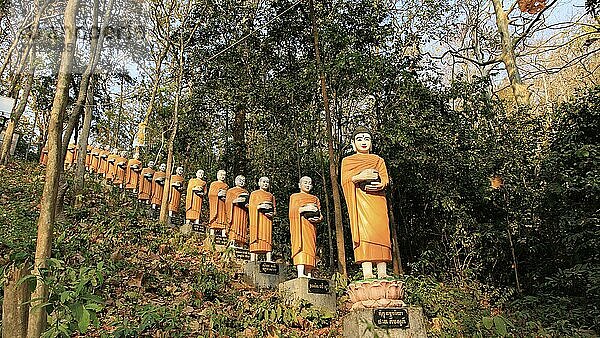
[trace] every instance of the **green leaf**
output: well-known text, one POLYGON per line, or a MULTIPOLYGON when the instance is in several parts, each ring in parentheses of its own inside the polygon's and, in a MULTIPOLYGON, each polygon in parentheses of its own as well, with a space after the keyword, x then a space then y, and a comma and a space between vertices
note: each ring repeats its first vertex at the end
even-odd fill
POLYGON ((483 317, 483 319, 482 321, 485 328, 489 330, 490 329, 491 329, 493 325, 493 321, 491 317, 483 317))
POLYGON ((501 317, 500 316, 496 316, 493 320, 494 321, 494 325, 497 333, 504 336, 508 334, 505 320, 501 317))
POLYGON ((90 312, 84 308, 82 308, 82 315, 80 320, 78 320, 78 328, 81 333, 85 333, 87 330, 89 326, 90 322, 90 312))

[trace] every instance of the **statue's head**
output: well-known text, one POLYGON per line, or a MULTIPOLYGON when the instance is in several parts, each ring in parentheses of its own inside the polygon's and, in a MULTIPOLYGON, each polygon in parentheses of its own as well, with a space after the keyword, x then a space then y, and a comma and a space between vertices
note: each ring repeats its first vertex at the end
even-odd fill
POLYGON ((107 145, 103 148, 107 151, 110 151, 110 147, 111 146, 107 145))
POLYGON ((242 175, 237 175, 235 179, 235 185, 243 188, 246 184, 246 180, 244 176, 242 175))
POLYGON ((137 152, 136 151, 133 155, 133 159, 139 160, 137 159, 139 159, 139 153, 137 152))
POLYGON ((160 171, 165 171, 166 169, 166 164, 164 163, 162 163, 159 168, 160 171))
POLYGON ((182 176, 184 172, 184 168, 180 166, 176 168, 176 174, 182 176))
POLYGON ((120 156, 124 158, 127 158, 128 152, 126 151, 121 151, 120 156))
POLYGON ((217 176, 217 180, 223 182, 225 180, 226 176, 226 171, 224 170, 219 170, 217 173, 216 178, 217 176))
POLYGON ((118 149, 117 148, 113 148, 112 147, 111 154, 116 154, 114 155, 118 154, 118 149))
POLYGON ((263 190, 268 190, 270 186, 270 182, 268 177, 264 176, 259 179, 258 184, 259 188, 263 190))
POLYGON ((364 154, 368 154, 370 151, 372 146, 371 133, 366 127, 360 126, 355 129, 352 135, 352 146, 354 151, 358 153, 364 154))
POLYGON ((204 171, 202 169, 198 169, 200 170, 197 170, 196 174, 196 178, 199 179, 203 179, 204 175, 204 171))
POLYGON ((309 193, 312 189, 313 185, 312 184, 312 179, 306 175, 299 180, 299 187, 302 192, 309 193))
POLYGON ((153 167, 154 169, 155 163, 154 161, 153 161, 149 161, 148 166, 148 168, 152 169, 153 167))

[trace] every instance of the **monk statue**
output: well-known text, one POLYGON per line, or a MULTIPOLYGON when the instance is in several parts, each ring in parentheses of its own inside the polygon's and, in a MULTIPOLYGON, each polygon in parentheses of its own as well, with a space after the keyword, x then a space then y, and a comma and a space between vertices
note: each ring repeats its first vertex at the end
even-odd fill
POLYGON ((67 149, 64 160, 64 169, 67 170, 72 167, 73 164, 76 163, 77 157, 77 146, 73 143, 69 143, 67 149))
POLYGON ((123 151, 116 157, 115 162, 115 174, 113 180, 113 184, 118 185, 121 190, 124 186, 128 160, 127 157, 127 151, 123 151))
POLYGON ((46 145, 42 148, 40 156, 40 163, 42 166, 46 166, 48 161, 48 148, 46 145))
POLYGON ((226 237, 227 220, 225 204, 226 193, 229 186, 224 181, 226 177, 226 170, 219 170, 217 173, 217 180, 211 183, 208 191, 209 205, 209 220, 208 225, 210 229, 210 234, 214 236, 216 231, 221 231, 221 236, 226 237))
POLYGON ((105 147, 100 153, 100 160, 98 173, 104 177, 106 177, 106 175, 108 168, 108 156, 110 155, 109 146, 105 146, 105 147))
POLYGON ((204 171, 200 169, 196 173, 196 178, 190 179, 188 183, 186 198, 186 222, 198 224, 200 223, 201 208, 203 199, 207 192, 207 183, 203 180, 204 176, 204 171))
POLYGON ((315 224, 321 222, 323 217, 320 211, 320 202, 318 198, 310 193, 312 189, 312 178, 305 176, 300 179, 299 184, 300 192, 290 195, 289 212, 291 243, 292 259, 297 268, 298 278, 305 277, 312 278, 311 272, 316 264, 316 229, 315 224))
POLYGON ((239 175, 235 178, 235 186, 227 191, 225 200, 227 217, 227 230, 231 246, 236 247, 244 247, 248 242, 248 211, 247 207, 249 200, 249 192, 244 188, 246 184, 245 176, 239 175))
POLYGON ((384 160, 378 156, 370 153, 372 145, 370 130, 359 126, 352 135, 352 147, 356 153, 343 159, 341 165, 341 182, 348 210, 354 251, 355 261, 362 265, 364 279, 376 278, 373 274, 373 262, 377 267, 377 278, 387 278, 386 264, 392 260, 391 253, 391 245, 386 196, 384 190, 389 182, 388 175, 384 160))
POLYGON ((181 199, 181 195, 184 188, 184 179, 183 175, 184 171, 183 167, 176 167, 176 174, 171 176, 170 182, 169 203, 168 205, 169 217, 171 217, 179 212, 179 208, 181 199))
POLYGON ((139 180, 138 193, 138 201, 144 203, 149 204, 152 193, 152 181, 155 171, 154 169, 155 163, 154 161, 150 161, 146 167, 141 172, 141 176, 139 180))
POLYGON ((91 165, 91 160, 92 158, 91 153, 93 149, 94 148, 90 145, 87 145, 86 149, 85 164, 85 169, 88 171, 91 165))
POLYGON ((154 173, 152 180, 152 184, 151 203, 153 209, 160 209, 161 204, 163 195, 164 187, 166 176, 165 169, 166 171, 166 164, 160 164, 159 170, 154 173))
POLYGON ((261 177, 258 182, 259 189, 252 192, 249 199, 249 224, 250 222, 249 232, 250 242, 249 246, 250 256, 250 261, 256 261, 256 254, 266 254, 266 260, 271 263, 272 241, 272 228, 273 218, 276 212, 275 205, 275 197, 268 191, 269 187, 269 178, 265 177, 261 177))
POLYGON ((107 169, 105 179, 111 183, 115 176, 116 172, 116 160, 118 157, 117 151, 116 149, 112 149, 107 157, 107 169))
POLYGON ((98 145, 95 145, 92 150, 91 155, 91 164, 89 169, 90 173, 97 173, 99 168, 100 158, 100 152, 101 150, 98 145))
POLYGON ((126 190, 130 190, 136 194, 139 183, 140 172, 142 171, 142 164, 139 158, 139 154, 134 152, 133 158, 128 161, 126 169, 125 188, 126 190))

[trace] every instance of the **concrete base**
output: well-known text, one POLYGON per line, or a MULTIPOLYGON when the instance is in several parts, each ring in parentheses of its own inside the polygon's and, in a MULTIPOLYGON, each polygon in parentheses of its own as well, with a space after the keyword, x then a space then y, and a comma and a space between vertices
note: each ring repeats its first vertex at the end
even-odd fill
POLYGON ((296 278, 279 284, 279 292, 293 302, 298 302, 301 300, 305 300, 317 308, 332 315, 336 314, 336 296, 331 290, 331 282, 324 280, 316 280, 324 284, 326 283, 326 289, 323 289, 315 291, 313 288, 309 289, 309 278, 296 278))
POLYGON ((248 283, 254 285, 258 289, 276 289, 280 283, 285 282, 285 277, 284 264, 280 263, 269 263, 267 264, 277 266, 276 272, 268 273, 261 272, 261 263, 266 263, 268 262, 249 262, 244 265, 244 280, 248 283))
POLYGON ((421 307, 409 306, 395 309, 404 309, 408 314, 408 327, 404 328, 387 328, 378 326, 374 319, 374 313, 376 309, 359 309, 351 311, 347 316, 343 318, 343 337, 350 338, 358 337, 365 338, 381 337, 390 338, 426 338, 426 322, 421 307))

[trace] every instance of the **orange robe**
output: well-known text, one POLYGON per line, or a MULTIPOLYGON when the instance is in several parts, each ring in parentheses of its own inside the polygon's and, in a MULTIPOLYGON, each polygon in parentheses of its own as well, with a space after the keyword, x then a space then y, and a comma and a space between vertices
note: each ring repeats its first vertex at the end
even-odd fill
POLYGON ((352 182, 352 177, 367 169, 376 169, 384 187, 388 185, 389 179, 384 160, 375 154, 362 154, 358 153, 344 158, 341 165, 341 183, 344 193, 348 210, 355 257, 356 263, 369 262, 391 262, 391 244, 387 205, 385 191, 369 192, 364 191, 352 182))
POLYGON ((249 221, 250 225, 249 232, 250 242, 249 249, 251 253, 264 253, 272 251, 272 220, 263 213, 258 211, 257 207, 260 203, 272 201, 274 210, 275 210, 275 197, 270 193, 263 190, 257 190, 250 193, 249 206, 249 221))
POLYGON ((146 201, 151 198, 152 190, 152 178, 155 172, 152 168, 144 168, 141 172, 139 182, 138 195, 138 199, 146 201))
POLYGON ((114 154, 109 154, 107 158, 107 164, 106 179, 110 181, 114 179, 116 172, 116 161, 118 157, 118 155, 114 154))
POLYGON ((88 169, 89 169, 91 165, 91 161, 92 157, 91 153, 93 149, 93 147, 89 145, 87 147, 85 161, 85 168, 88 169))
POLYGON ((92 172, 98 172, 100 160, 99 155, 100 157, 100 151, 102 151, 98 148, 93 148, 91 154, 91 163, 90 167, 92 172))
POLYGON ((299 208, 311 203, 317 205, 320 211, 320 200, 315 196, 304 192, 301 192, 290 195, 289 212, 291 243, 291 251, 294 265, 298 265, 302 264, 310 267, 314 267, 316 263, 316 229, 315 224, 300 216, 299 208))
POLYGON ((170 188, 169 201, 168 210, 174 213, 178 213, 181 199, 181 191, 183 190, 184 178, 179 175, 172 175, 170 179, 171 186, 170 188), (178 188, 172 185, 175 183, 179 183, 180 185, 178 188))
POLYGON ((209 228, 214 229, 226 229, 227 225, 227 219, 225 207, 225 201, 217 197, 219 190, 227 190, 228 186, 225 182, 215 181, 210 184, 208 193, 209 203, 209 228))
POLYGON ((77 149, 76 145, 72 143, 71 142, 68 146, 68 148, 65 157, 64 164, 67 165, 73 164, 76 161, 77 149))
POLYGON ((115 173, 114 177, 113 184, 118 185, 123 184, 125 181, 125 177, 127 166, 127 162, 129 161, 125 158, 120 156, 117 156, 115 160, 115 173))
POLYGON ((139 183, 140 173, 142 169, 141 167, 142 163, 136 159, 130 159, 127 164, 125 184, 125 189, 137 189, 139 183), (132 166, 137 166, 137 169, 132 168, 132 166))
POLYGON ((48 147, 46 146, 45 145, 42 149, 40 156, 40 164, 43 164, 41 165, 46 166, 48 161, 48 147))
POLYGON ((194 221, 200 219, 202 201, 207 192, 207 186, 206 182, 202 180, 197 178, 189 179, 186 197, 186 219, 194 221), (202 196, 197 195, 194 191, 195 188, 201 188, 205 194, 202 196))
POLYGON ((225 205, 226 203, 227 223, 227 229, 229 236, 228 236, 230 240, 235 242, 240 245, 244 245, 248 243, 248 213, 247 209, 233 203, 234 200, 244 193, 249 193, 246 189, 237 186, 227 190, 225 205))
POLYGON ((165 172, 160 171, 156 171, 153 176, 152 183, 151 204, 161 205, 164 189, 164 185, 157 182, 166 177, 165 172))
POLYGON ((108 167, 108 163, 107 160, 110 153, 106 150, 102 150, 100 151, 99 160, 99 164, 98 173, 103 175, 106 176, 107 171, 108 167))

